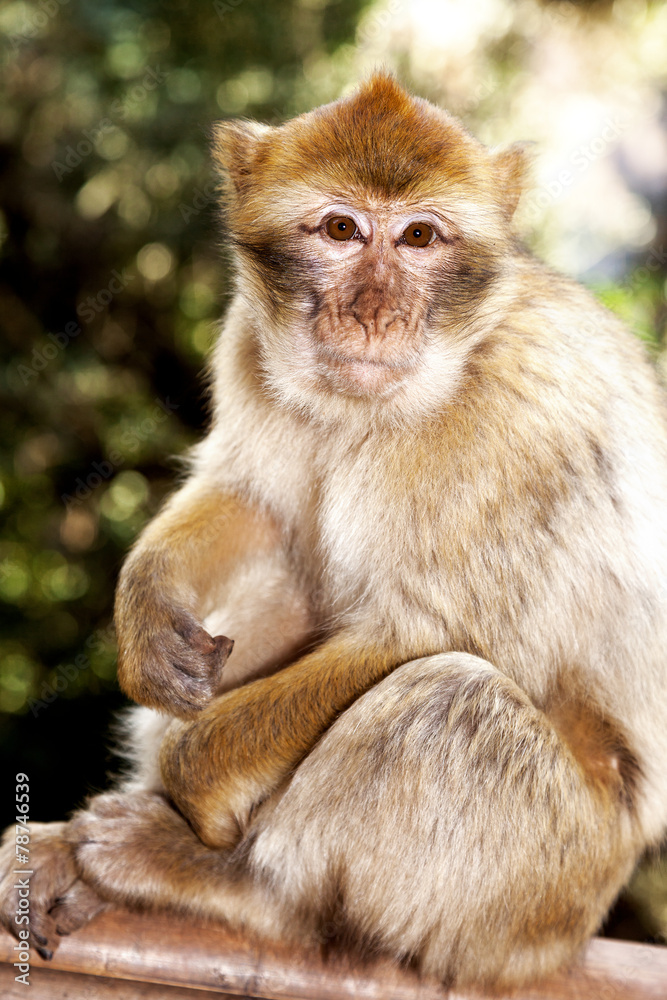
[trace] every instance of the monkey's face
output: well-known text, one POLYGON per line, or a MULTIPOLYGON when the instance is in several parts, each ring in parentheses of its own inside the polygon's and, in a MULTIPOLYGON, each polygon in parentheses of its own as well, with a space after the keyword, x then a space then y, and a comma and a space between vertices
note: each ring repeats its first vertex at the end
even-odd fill
MULTIPOLYGON (((455 274, 466 268, 468 281, 474 264, 471 260, 466 267, 461 258, 461 242, 456 228, 432 202, 362 199, 358 194, 325 202, 299 198, 303 210, 298 226, 283 243, 283 275, 289 275, 290 292, 285 301, 294 350, 299 353, 298 368, 309 384, 337 394, 387 398, 433 363, 434 347, 446 356, 449 346, 438 333, 449 311, 448 299, 455 274)), ((488 265, 479 279, 480 286, 489 279, 488 265)))
POLYGON ((313 226, 306 225, 308 238, 307 259, 319 256, 322 262, 311 274, 312 330, 310 352, 322 382, 333 391, 361 395, 388 395, 418 367, 429 325, 429 315, 434 305, 429 294, 442 264, 449 236, 446 222, 433 212, 401 210, 397 207, 338 203, 329 204, 313 226))
POLYGON ((265 382, 293 404, 333 408, 332 400, 375 402, 389 412, 429 410, 450 398, 463 379, 467 359, 484 329, 484 303, 502 271, 510 242, 509 225, 520 155, 494 157, 444 112, 403 92, 390 77, 379 76, 351 98, 317 110, 276 129, 249 123, 226 123, 218 134, 217 154, 228 176, 226 221, 237 256, 238 287, 252 316, 265 382))

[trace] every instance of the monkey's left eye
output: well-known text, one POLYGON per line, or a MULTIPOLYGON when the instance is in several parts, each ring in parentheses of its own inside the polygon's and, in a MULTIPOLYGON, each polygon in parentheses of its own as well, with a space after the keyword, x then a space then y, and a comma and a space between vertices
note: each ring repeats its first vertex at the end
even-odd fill
POLYGON ((326 230, 328 235, 332 238, 338 241, 346 241, 351 239, 357 234, 358 230, 356 225, 352 219, 348 217, 335 217, 326 222, 326 230))
POLYGON ((402 238, 409 246, 418 247, 424 247, 433 241, 434 233, 432 227, 422 222, 417 222, 409 225, 403 233, 402 238))

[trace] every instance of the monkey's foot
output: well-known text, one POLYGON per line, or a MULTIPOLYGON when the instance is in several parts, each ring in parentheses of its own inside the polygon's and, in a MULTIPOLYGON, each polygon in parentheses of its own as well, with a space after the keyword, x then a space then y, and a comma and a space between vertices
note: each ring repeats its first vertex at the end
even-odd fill
POLYGON ((69 824, 65 823, 30 824, 29 863, 25 865, 17 863, 14 825, 6 830, 0 849, 0 922, 10 933, 36 950, 42 958, 49 959, 59 944, 60 938, 84 925, 107 905, 93 890, 80 879, 71 845, 66 838, 69 824), (27 938, 19 932, 28 931, 27 938))
POLYGON ((155 906, 175 904, 183 890, 184 897, 192 896, 195 889, 190 870, 199 857, 203 856, 201 863, 209 868, 208 877, 215 878, 220 861, 204 848, 186 822, 161 795, 138 792, 105 793, 91 800, 89 807, 74 817, 69 827, 78 867, 85 879, 106 898, 123 905, 155 906))

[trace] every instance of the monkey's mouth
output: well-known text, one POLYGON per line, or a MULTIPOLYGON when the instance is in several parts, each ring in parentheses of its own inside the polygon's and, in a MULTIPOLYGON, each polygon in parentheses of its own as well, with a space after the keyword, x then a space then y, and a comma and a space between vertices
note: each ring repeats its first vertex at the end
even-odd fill
POLYGON ((356 395, 365 395, 370 394, 387 395, 403 381, 415 366, 407 361, 400 363, 379 358, 351 357, 324 350, 320 352, 319 373, 336 392, 346 392, 356 395))

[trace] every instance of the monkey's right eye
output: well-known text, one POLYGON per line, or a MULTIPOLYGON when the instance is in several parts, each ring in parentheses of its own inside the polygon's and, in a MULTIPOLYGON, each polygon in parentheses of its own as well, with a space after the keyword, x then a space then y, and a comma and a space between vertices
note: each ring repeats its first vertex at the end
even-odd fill
POLYGON ((358 230, 356 225, 352 219, 348 217, 335 217, 326 222, 326 230, 328 235, 333 239, 339 241, 346 241, 351 239, 357 234, 358 230))

